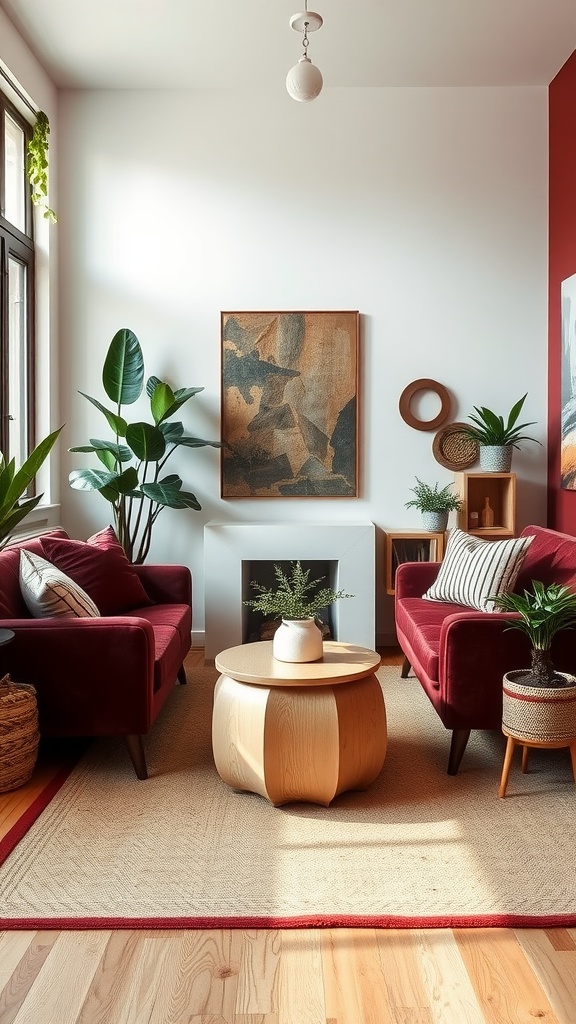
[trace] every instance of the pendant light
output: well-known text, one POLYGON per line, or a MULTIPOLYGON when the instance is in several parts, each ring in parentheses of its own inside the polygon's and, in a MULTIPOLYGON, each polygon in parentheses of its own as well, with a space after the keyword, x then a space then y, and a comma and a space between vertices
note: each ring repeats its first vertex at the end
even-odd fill
POLYGON ((305 11, 294 14, 290 19, 290 27, 303 34, 303 54, 296 65, 289 70, 286 79, 286 87, 290 96, 297 101, 307 102, 316 98, 322 89, 323 81, 321 72, 310 60, 307 53, 309 44, 308 33, 319 29, 323 23, 322 17, 317 13, 308 11, 307 6, 308 0, 305 0, 305 11))

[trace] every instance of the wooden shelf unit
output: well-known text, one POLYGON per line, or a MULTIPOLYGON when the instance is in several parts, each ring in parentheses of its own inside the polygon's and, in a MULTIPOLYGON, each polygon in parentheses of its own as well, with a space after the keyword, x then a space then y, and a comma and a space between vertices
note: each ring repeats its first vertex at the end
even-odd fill
POLYGON ((385 535, 386 541, 386 593, 393 596, 395 592, 394 582, 396 570, 399 564, 409 561, 441 561, 444 554, 445 536, 444 532, 436 532, 408 530, 410 531, 387 531, 385 535))
POLYGON ((462 510, 458 514, 458 527, 472 535, 490 539, 501 539, 515 537, 516 509, 516 475, 512 473, 455 473, 455 489, 463 504, 462 510), (470 514, 476 511, 480 517, 486 496, 494 513, 494 525, 490 528, 470 528, 470 514))

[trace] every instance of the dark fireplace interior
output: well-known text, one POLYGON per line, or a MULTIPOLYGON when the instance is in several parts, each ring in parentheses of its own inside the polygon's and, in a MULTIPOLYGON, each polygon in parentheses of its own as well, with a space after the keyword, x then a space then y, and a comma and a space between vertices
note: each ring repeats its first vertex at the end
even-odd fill
MULTIPOLYGON (((277 584, 274 568, 277 564, 288 577, 292 566, 292 560, 242 560, 242 601, 256 597, 256 593, 250 585, 251 581, 256 581, 267 588, 274 588, 277 584)), ((271 617, 266 617, 261 613, 243 604, 242 615, 242 643, 271 639, 273 630, 271 617)), ((338 591, 338 560, 301 560, 302 569, 310 571, 310 580, 319 580, 318 588, 329 587, 338 591)), ((324 639, 333 638, 334 627, 331 607, 320 610, 319 617, 324 625, 324 639)))

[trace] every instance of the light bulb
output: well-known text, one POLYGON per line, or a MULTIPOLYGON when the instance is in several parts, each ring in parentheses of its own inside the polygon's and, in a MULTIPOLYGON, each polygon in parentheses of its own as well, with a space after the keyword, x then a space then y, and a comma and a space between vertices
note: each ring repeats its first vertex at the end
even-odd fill
POLYGON ((308 57, 303 56, 296 65, 289 70, 286 79, 286 87, 289 94, 294 100, 305 102, 311 101, 318 96, 322 88, 323 82, 322 75, 319 69, 312 63, 308 57))

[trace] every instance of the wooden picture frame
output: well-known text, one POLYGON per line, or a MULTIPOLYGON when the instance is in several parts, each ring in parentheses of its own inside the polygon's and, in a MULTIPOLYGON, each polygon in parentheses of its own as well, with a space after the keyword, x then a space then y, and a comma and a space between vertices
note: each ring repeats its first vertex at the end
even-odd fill
POLYGON ((222 384, 221 424, 221 498, 358 497, 358 429, 359 311, 279 311, 275 312, 221 312, 221 362, 222 384))

